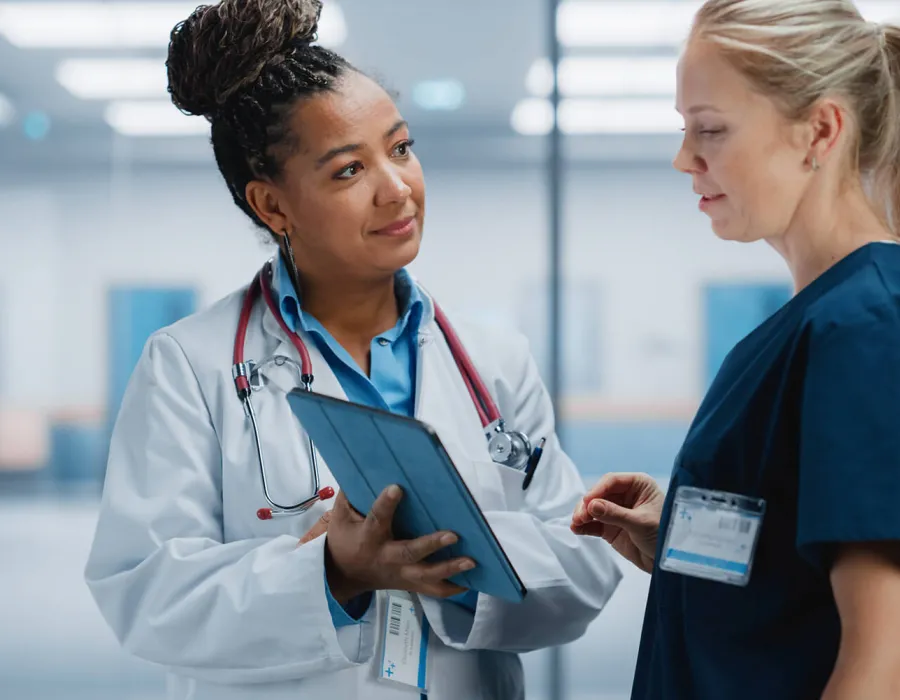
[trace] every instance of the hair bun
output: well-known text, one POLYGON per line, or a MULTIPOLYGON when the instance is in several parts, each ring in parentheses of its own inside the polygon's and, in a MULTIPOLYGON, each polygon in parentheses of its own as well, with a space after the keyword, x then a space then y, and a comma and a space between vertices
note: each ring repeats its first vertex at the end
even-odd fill
POLYGON ((315 40, 322 6, 321 0, 223 0, 218 4, 198 7, 188 18, 175 26, 171 33, 167 60, 168 88, 174 104, 186 113, 211 117, 231 96, 257 79, 267 64, 281 54, 286 54, 292 45, 300 42, 310 43, 315 40))

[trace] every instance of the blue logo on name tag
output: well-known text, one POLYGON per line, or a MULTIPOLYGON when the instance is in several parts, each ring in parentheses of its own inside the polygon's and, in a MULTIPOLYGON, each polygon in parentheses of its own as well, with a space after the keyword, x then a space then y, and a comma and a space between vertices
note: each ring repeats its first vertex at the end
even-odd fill
POLYGON ((667 550, 667 558, 719 569, 740 574, 745 574, 748 570, 748 565, 736 562, 692 553, 671 548, 667 550))

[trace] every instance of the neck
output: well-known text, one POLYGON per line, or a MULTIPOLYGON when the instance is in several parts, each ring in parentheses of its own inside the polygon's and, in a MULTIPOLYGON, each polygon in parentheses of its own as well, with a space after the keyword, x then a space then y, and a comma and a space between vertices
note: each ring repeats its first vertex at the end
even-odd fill
POLYGON ((794 281, 795 292, 799 292, 836 263, 867 243, 895 238, 875 212, 860 188, 843 192, 836 198, 829 200, 824 197, 810 198, 799 207, 792 223, 784 234, 768 239, 769 244, 785 259, 794 281))
POLYGON ((399 318, 399 311, 395 293, 394 276, 363 282, 350 282, 338 279, 323 280, 311 278, 307 275, 301 275, 300 290, 304 311, 314 317, 341 343, 367 347, 375 336, 395 326, 399 318))

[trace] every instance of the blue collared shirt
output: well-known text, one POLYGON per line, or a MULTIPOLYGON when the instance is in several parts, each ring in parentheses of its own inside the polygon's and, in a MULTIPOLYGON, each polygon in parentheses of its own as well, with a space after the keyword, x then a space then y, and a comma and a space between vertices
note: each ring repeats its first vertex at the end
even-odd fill
POLYGON ((295 332, 303 331, 311 337, 333 371, 348 399, 352 402, 380 408, 411 417, 414 412, 417 347, 419 326, 429 300, 423 295, 407 270, 401 269, 395 277, 395 287, 401 313, 397 325, 373 339, 371 345, 370 373, 368 377, 351 356, 318 320, 303 310, 302 303, 294 289, 283 260, 280 256, 275 273, 275 287, 278 291, 279 307, 287 327, 295 332))
MULTIPOLYGON (((347 397, 352 402, 375 407, 412 417, 415 409, 415 387, 418 338, 421 321, 425 314, 431 311, 431 301, 423 295, 406 269, 398 271, 395 278, 395 289, 401 313, 396 325, 373 339, 371 346, 370 375, 366 375, 350 355, 318 320, 303 310, 302 301, 292 285, 284 260, 280 255, 274 273, 274 284, 282 317, 289 329, 295 332, 303 331, 310 336, 334 373, 347 397)), ((330 612, 336 628, 358 623, 371 604, 371 595, 356 598, 343 607, 332 596, 326 581, 326 591, 330 612)), ((450 599, 474 611, 477 602, 477 592, 470 591, 450 599)))

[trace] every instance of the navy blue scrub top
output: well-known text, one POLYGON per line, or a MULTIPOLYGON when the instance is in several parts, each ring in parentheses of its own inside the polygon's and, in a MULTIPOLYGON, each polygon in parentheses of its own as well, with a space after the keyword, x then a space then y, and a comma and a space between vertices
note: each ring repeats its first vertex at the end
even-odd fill
POLYGON ((701 405, 675 463, 666 499, 631 700, 819 700, 831 675, 839 648, 840 622, 828 576, 837 542, 900 540, 900 245, 872 242, 839 261, 738 344, 727 357, 701 405), (683 484, 765 498, 767 505, 750 580, 746 588, 661 571, 658 566, 676 489, 683 484))

